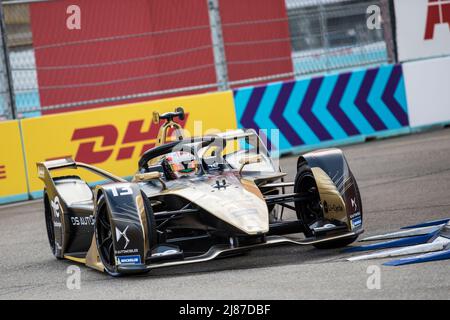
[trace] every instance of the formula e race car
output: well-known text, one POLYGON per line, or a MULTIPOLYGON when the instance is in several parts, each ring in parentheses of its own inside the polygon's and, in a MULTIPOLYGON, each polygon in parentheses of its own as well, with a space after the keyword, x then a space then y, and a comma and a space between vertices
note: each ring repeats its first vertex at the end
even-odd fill
POLYGON ((349 245, 363 232, 361 200, 357 184, 342 152, 338 149, 319 150, 298 157, 296 178, 292 183, 284 180, 286 174, 276 167, 264 143, 254 130, 238 130, 199 137, 186 138, 175 118, 184 119, 184 110, 178 107, 175 112, 153 115, 154 123, 164 121, 158 134, 156 147, 144 152, 139 161, 137 171, 130 182, 89 164, 76 162, 69 158, 38 163, 38 176, 45 183, 44 198, 46 226, 51 249, 56 258, 73 260, 114 276, 147 272, 155 268, 207 261, 215 258, 239 254, 257 247, 281 244, 313 245, 319 248, 334 248, 349 245), (61 175, 61 171, 84 169, 101 177, 103 183, 91 186, 77 175, 61 175), (296 218, 283 219, 283 209, 294 210, 296 218))

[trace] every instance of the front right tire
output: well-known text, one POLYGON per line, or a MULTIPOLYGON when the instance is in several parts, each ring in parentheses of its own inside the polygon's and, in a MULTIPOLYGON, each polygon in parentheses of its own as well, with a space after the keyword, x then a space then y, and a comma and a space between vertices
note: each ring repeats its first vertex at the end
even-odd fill
MULTIPOLYGON (((296 202, 295 205, 297 217, 303 223, 304 229, 304 233, 306 237, 313 237, 314 235, 312 228, 310 226, 316 222, 324 219, 322 206, 321 206, 319 193, 314 176, 310 167, 305 162, 300 164, 299 164, 295 178, 294 191, 296 193, 309 193, 312 195, 311 200, 308 201, 296 202)), ((327 241, 319 243, 313 244, 313 246, 319 249, 331 249, 344 247, 354 242, 358 237, 357 235, 351 237, 327 241)))
MULTIPOLYGON (((118 270, 114 240, 113 235, 114 229, 111 223, 112 217, 110 212, 107 206, 105 197, 102 193, 98 198, 97 203, 97 209, 95 223, 95 234, 98 253, 106 272, 112 276, 120 276, 121 274, 118 270)), ((150 251, 157 245, 157 236, 155 219, 150 202, 142 191, 142 195, 147 218, 147 239, 150 251)), ((144 273, 149 270, 145 270, 137 273, 144 273)))

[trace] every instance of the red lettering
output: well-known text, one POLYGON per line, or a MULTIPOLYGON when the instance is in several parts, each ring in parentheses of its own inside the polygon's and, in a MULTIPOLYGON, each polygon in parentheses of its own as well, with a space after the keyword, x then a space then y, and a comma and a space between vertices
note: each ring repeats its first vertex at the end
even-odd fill
MULTIPOLYGON (((113 125, 102 125, 99 126, 77 129, 73 132, 71 141, 90 139, 91 141, 81 142, 78 148, 75 158, 76 161, 83 162, 90 164, 97 164, 107 161, 111 156, 118 139, 119 134, 117 128, 113 125), (92 140, 96 138, 102 138, 101 149, 96 151, 96 142, 92 140)), ((121 146, 117 155, 116 160, 123 160, 132 158, 138 142, 144 142, 140 154, 153 147, 159 131, 161 124, 155 125, 151 122, 149 127, 143 130, 144 120, 129 121, 122 143, 123 144, 132 144, 127 146, 121 146)), ((187 113, 184 120, 178 123, 184 128, 188 117, 187 113)), ((69 156, 50 158, 54 159, 64 158, 69 156)), ((169 130, 168 134, 172 134, 172 130, 169 130)))
POLYGON ((156 137, 159 129, 159 125, 155 125, 151 122, 147 130, 142 131, 142 127, 145 120, 137 120, 129 122, 125 135, 123 139, 122 143, 129 143, 149 140, 156 137))
MULTIPOLYGON (((129 122, 125 135, 122 142, 123 144, 127 143, 147 141, 148 140, 155 139, 162 124, 155 125, 151 122, 147 130, 142 131, 142 127, 145 120, 137 120, 129 122)), ((180 126, 184 128, 189 114, 186 112, 184 121, 177 121, 180 125, 180 126)), ((169 129, 169 135, 171 132, 169 129)))
POLYGON ((435 26, 441 24, 446 24, 450 27, 450 2, 443 2, 443 0, 429 0, 425 34, 424 39, 429 40, 433 39, 435 26))
POLYGON ((149 144, 144 144, 141 150, 140 155, 141 155, 146 151, 154 147, 155 145, 155 143, 151 143, 149 144))
MULTIPOLYGON (((151 140, 156 139, 157 136, 162 123, 155 125, 151 122, 147 130, 143 131, 144 120, 130 121, 127 127, 126 132, 122 141, 123 144, 130 143, 142 142, 151 140)), ((123 148, 119 153, 117 160, 132 158, 134 147, 128 147, 127 149, 123 148)), ((147 150, 154 147, 155 143, 145 144, 141 150, 140 155, 141 155, 147 150)), ((178 122, 182 128, 184 128, 189 114, 186 112, 184 120, 178 122)), ((170 136, 173 132, 173 130, 169 130, 168 135, 170 136)))
MULTIPOLYGON (((114 146, 117 140, 118 136, 118 132, 116 128, 112 125, 103 125, 100 126, 78 129, 75 130, 72 137, 72 141, 86 139, 99 138, 97 137, 103 138, 101 146, 103 147, 114 146)), ((110 149, 99 151, 94 151, 95 141, 89 142, 84 142, 80 144, 75 158, 76 161, 84 162, 90 164, 100 163, 108 160, 112 153, 114 149, 110 149)))
POLYGON ((6 177, 6 172, 5 165, 0 165, 0 179, 6 179, 7 175, 6 177))
POLYGON ((135 147, 133 146, 129 147, 124 147, 120 149, 118 154, 116 160, 120 160, 132 158, 132 157, 135 147))

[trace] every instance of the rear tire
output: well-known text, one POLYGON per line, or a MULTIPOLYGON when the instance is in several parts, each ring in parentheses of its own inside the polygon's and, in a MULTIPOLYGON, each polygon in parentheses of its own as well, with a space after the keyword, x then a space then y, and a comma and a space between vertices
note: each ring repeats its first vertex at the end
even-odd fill
POLYGON ((44 188, 44 194, 43 198, 44 202, 44 211, 46 227, 49 242, 51 251, 54 256, 59 260, 63 258, 58 256, 56 251, 55 234, 54 224, 53 217, 53 212, 50 205, 50 201, 47 194, 46 190, 44 188))

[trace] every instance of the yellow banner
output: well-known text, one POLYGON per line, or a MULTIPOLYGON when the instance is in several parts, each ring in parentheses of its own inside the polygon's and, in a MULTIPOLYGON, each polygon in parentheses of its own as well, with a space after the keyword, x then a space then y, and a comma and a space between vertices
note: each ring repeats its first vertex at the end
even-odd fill
POLYGON ((0 123, 0 204, 15 201, 28 199, 25 167, 23 156, 22 144, 20 134, 19 121, 5 121, 0 123))
MULTIPOLYGON (((137 164, 141 154, 146 150, 154 146, 160 125, 152 124, 152 114, 154 110, 160 113, 172 111, 177 107, 183 107, 186 114, 186 119, 180 123, 187 131, 188 135, 200 135, 212 129, 218 131, 237 128, 232 91, 197 95, 154 101, 137 103, 113 107, 66 113, 22 120, 22 128, 28 171, 28 179, 30 190, 33 196, 39 196, 44 184, 37 177, 36 162, 50 160, 58 158, 71 157, 80 162, 88 163, 108 171, 116 175, 125 177, 133 175, 137 169, 137 164)), ((98 181, 98 177, 89 174, 81 177, 91 182, 98 181)))

